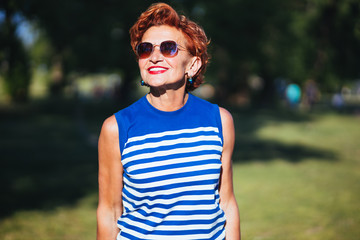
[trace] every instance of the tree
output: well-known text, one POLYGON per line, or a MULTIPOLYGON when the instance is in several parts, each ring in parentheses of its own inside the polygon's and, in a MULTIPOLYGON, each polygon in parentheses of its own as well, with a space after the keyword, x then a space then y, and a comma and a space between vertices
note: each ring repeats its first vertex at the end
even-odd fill
POLYGON ((27 100, 28 96, 28 90, 31 76, 28 55, 22 43, 16 34, 16 30, 17 24, 14 18, 17 14, 18 2, 9 0, 0 2, 0 11, 3 11, 5 16, 3 22, 0 22, 0 52, 1 74, 4 80, 6 90, 13 102, 23 102, 27 100))
POLYGON ((212 41, 212 53, 213 57, 209 72, 213 77, 213 82, 218 85, 217 89, 221 89, 224 98, 240 92, 249 92, 247 80, 253 73, 264 79, 264 87, 260 94, 260 103, 274 103, 274 79, 281 77, 302 85, 307 79, 313 79, 320 84, 323 91, 334 91, 334 86, 340 84, 343 79, 355 79, 359 77, 359 71, 358 64, 360 60, 359 44, 360 36, 359 2, 355 0, 334 0, 330 1, 324 0, 293 1, 279 0, 260 1, 244 0, 223 0, 220 5, 217 1, 209 0, 205 1, 196 1, 193 5, 203 8, 204 14, 199 19, 212 41))
POLYGON ((354 80, 360 77, 359 63, 360 61, 360 5, 359 1, 353 0, 348 0, 316 1, 312 0, 308 11, 313 13, 309 19, 308 32, 314 42, 314 54, 313 65, 311 69, 311 76, 319 81, 326 90, 335 91, 337 86, 341 85, 343 80, 354 80))
MULTIPOLYGON (((168 2, 181 13, 183 12, 202 25, 211 41, 210 50, 212 57, 205 80, 215 84, 223 100, 239 92, 249 94, 248 78, 252 75, 257 75, 264 79, 264 86, 257 96, 260 103, 274 103, 274 80, 280 76, 300 84, 310 78, 320 83, 323 90, 333 90, 335 85, 342 79, 354 79, 359 77, 358 62, 360 62, 360 33, 359 4, 357 0, 309 0, 305 1, 269 0, 265 1, 241 0, 224 0, 220 3, 214 0, 173 0, 168 2)), ((128 31, 137 18, 153 1, 134 0, 123 2, 115 0, 66 0, 58 1, 36 0, 7 0, 8 5, 1 3, 0 8, 12 9, 11 15, 19 13, 34 23, 42 30, 51 47, 51 56, 48 64, 54 71, 52 83, 53 94, 60 93, 64 85, 70 81, 70 73, 109 72, 120 72, 124 81, 121 93, 122 98, 127 100, 132 81, 138 77, 138 71, 131 48, 128 31)), ((1 42, 2 46, 16 44, 16 40, 9 36, 14 36, 14 27, 9 20, 7 34, 1 28, 7 43, 1 42)), ((11 56, 2 48, 2 56, 11 56)), ((25 56, 16 58, 26 62, 25 56)), ((10 47, 22 52, 21 47, 10 47)), ((15 69, 12 64, 9 69, 15 69)), ((26 64, 21 65, 28 69, 26 64)), ((25 69, 22 73, 26 75, 25 69)))
POLYGON ((123 2, 110 0, 100 2, 95 0, 65 0, 61 1, 33 0, 28 2, 29 3, 24 14, 30 19, 36 22, 39 27, 43 29, 52 46, 53 51, 52 64, 52 69, 55 69, 58 74, 53 74, 52 85, 52 94, 59 94, 64 86, 69 80, 67 78, 71 72, 84 73, 109 72, 116 71, 122 73, 123 80, 122 96, 125 100, 129 92, 130 84, 138 73, 134 56, 129 43, 129 36, 127 32, 139 13, 148 3, 136 0, 127 2, 125 8, 123 2))

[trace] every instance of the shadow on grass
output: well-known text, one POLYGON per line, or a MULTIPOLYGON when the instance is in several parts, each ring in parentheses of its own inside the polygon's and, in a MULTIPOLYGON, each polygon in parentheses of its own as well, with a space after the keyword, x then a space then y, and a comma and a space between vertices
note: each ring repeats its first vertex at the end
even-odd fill
POLYGON ((102 106, 101 111, 97 112, 89 106, 82 106, 83 111, 79 111, 79 105, 72 101, 68 102, 64 101, 52 101, 52 102, 32 104, 28 106, 0 109, 0 146, 1 158, 0 179, 2 191, 0 201, 0 218, 4 217, 22 209, 52 209, 58 206, 74 204, 80 198, 90 193, 97 192, 97 138, 103 120, 112 113, 111 107, 102 106), (87 119, 87 112, 94 114, 87 119), (88 126, 88 121, 93 126, 88 126), (87 131, 91 128, 91 134, 87 131))
POLYGON ((237 141, 236 147, 234 151, 234 157, 233 155, 234 162, 239 162, 241 163, 253 161, 264 161, 262 162, 270 161, 276 159, 282 159, 291 162, 296 163, 308 158, 327 161, 334 161, 337 159, 335 153, 330 151, 313 148, 307 146, 283 144, 283 143, 272 141, 268 141, 257 139, 242 139, 237 141))
POLYGON ((233 157, 234 162, 243 163, 254 161, 260 161, 264 162, 279 159, 295 163, 309 158, 327 161, 334 161, 338 159, 335 152, 297 144, 292 144, 284 143, 273 140, 266 140, 256 137, 256 131, 270 122, 278 124, 293 122, 310 122, 314 120, 311 115, 285 109, 279 110, 246 110, 232 109, 236 131, 236 140, 233 157))
MULTIPOLYGON (((19 210, 31 210, 35 209, 50 210, 60 206, 75 204, 81 197, 97 192, 97 153, 96 142, 103 120, 122 107, 111 103, 80 104, 74 101, 60 101, 50 101, 32 104, 24 107, 8 108, 0 108, 0 146, 1 158, 0 179, 2 191, 0 201, 0 219, 14 213, 19 210)), ((261 112, 232 110, 238 134, 237 144, 234 154, 234 159, 238 159, 242 162, 257 160, 269 160, 280 157, 295 162, 308 157, 315 157, 319 159, 334 159, 333 153, 296 145, 285 145, 281 143, 270 141, 265 141, 254 138, 255 131, 268 121, 311 121, 310 117, 300 115, 278 112, 261 112)))

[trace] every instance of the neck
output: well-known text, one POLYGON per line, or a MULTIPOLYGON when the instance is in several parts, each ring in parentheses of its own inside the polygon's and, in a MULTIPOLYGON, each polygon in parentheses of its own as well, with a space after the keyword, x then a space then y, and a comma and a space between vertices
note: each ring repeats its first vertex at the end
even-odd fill
POLYGON ((147 98, 150 104, 157 109, 163 111, 175 111, 183 107, 185 104, 188 98, 188 94, 184 91, 167 91, 164 93, 160 94, 157 92, 153 90, 151 90, 149 94, 148 93, 147 98))

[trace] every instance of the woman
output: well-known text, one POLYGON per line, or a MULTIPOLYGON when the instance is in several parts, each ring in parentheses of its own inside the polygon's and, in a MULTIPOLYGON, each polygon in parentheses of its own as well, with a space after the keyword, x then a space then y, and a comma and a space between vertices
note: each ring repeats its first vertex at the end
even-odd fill
POLYGON ((208 41, 204 32, 197 24, 178 14, 167 4, 159 3, 153 5, 142 14, 130 30, 132 48, 136 54, 142 80, 141 84, 149 87, 149 93, 138 101, 105 120, 99 139, 99 203, 97 212, 98 226, 97 240, 122 239, 222 239, 235 240, 240 239, 239 213, 233 190, 231 157, 234 144, 234 126, 230 113, 224 109, 187 93, 201 84, 206 65, 208 61, 207 48, 208 41))

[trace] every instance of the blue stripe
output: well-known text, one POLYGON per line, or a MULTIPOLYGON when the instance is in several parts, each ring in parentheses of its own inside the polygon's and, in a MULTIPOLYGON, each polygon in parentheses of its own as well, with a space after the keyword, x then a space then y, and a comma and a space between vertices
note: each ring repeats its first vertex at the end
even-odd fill
POLYGON ((147 213, 145 210, 141 209, 137 209, 137 212, 145 217, 156 217, 160 219, 164 219, 167 216, 190 216, 194 216, 195 219, 196 215, 210 215, 218 212, 219 210, 219 208, 214 208, 216 209, 202 210, 186 210, 188 211, 178 210, 172 211, 168 213, 165 214, 157 212, 153 212, 147 213))
MULTIPOLYGON (((151 162, 162 161, 172 159, 191 157, 201 156, 202 155, 215 154, 219 155, 219 159, 221 155, 221 152, 217 150, 200 150, 202 151, 192 152, 191 151, 191 155, 188 153, 180 153, 163 156, 154 157, 150 158, 135 160, 133 160, 123 165, 125 166, 122 167, 126 168, 138 164, 153 163, 151 162)), ((127 158, 122 158, 122 160, 125 160, 127 158)))
POLYGON ((144 240, 142 238, 138 238, 125 232, 121 231, 120 234, 120 236, 122 236, 132 240, 144 240))
POLYGON ((164 146, 160 146, 149 148, 135 150, 128 153, 122 155, 123 160, 124 159, 135 156, 141 154, 152 153, 158 151, 165 151, 184 148, 189 148, 199 146, 221 146, 221 143, 218 141, 208 141, 200 140, 202 141, 187 143, 180 143, 169 145, 164 146))
POLYGON ((215 202, 212 200, 180 200, 175 202, 171 204, 167 204, 157 203, 153 204, 143 203, 139 205, 129 201, 125 196, 123 196, 123 200, 124 200, 134 208, 137 208, 146 207, 149 209, 155 208, 170 209, 176 206, 183 206, 202 205, 211 205, 215 202))
POLYGON ((209 159, 198 161, 183 162, 179 163, 172 164, 147 168, 135 170, 132 170, 131 173, 133 175, 147 173, 165 170, 169 169, 173 169, 185 167, 194 166, 199 166, 209 164, 221 164, 221 162, 219 158, 212 158, 214 159, 209 159))
POLYGON ((129 208, 125 207, 124 206, 125 212, 129 212, 131 210, 129 208))
POLYGON ((224 225, 224 221, 221 221, 211 228, 207 229, 184 230, 170 230, 172 231, 164 230, 157 230, 151 231, 139 228, 139 227, 132 225, 129 224, 125 222, 119 222, 119 225, 123 226, 128 229, 131 229, 139 233, 141 233, 145 235, 150 235, 150 234, 154 235, 171 236, 173 235, 178 236, 182 236, 198 234, 209 234, 214 230, 220 226, 224 225))
POLYGON ((145 224, 151 227, 155 227, 159 225, 170 226, 175 226, 194 225, 201 224, 206 225, 210 225, 215 222, 218 218, 222 218, 224 215, 223 213, 210 219, 200 219, 184 220, 164 221, 159 222, 159 223, 148 220, 143 220, 145 219, 140 218, 130 215, 128 215, 122 218, 125 222, 127 219, 131 220, 145 224))
POLYGON ((219 180, 217 179, 208 179, 206 180, 201 180, 197 181, 185 182, 179 183, 169 184, 165 186, 161 186, 149 188, 143 188, 129 187, 135 190, 140 193, 149 193, 163 190, 174 189, 182 187, 194 186, 205 185, 213 184, 217 184, 219 180))
POLYGON ((149 196, 145 195, 142 197, 138 197, 134 195, 129 192, 124 188, 123 191, 123 195, 124 193, 126 197, 135 201, 139 201, 148 200, 150 201, 161 200, 159 199, 163 200, 174 199, 183 196, 203 195, 212 195, 214 191, 215 190, 205 190, 187 191, 183 191, 183 192, 166 195, 149 196))
POLYGON ((143 140, 139 140, 126 143, 126 148, 127 148, 138 145, 149 143, 156 143, 162 141, 173 140, 181 138, 190 138, 200 136, 215 136, 219 137, 219 140, 221 140, 221 137, 220 137, 218 132, 212 131, 198 131, 200 132, 190 133, 182 133, 174 135, 164 135, 166 136, 157 137, 147 138, 143 140))
MULTIPOLYGON (((223 231, 219 231, 211 238, 214 239, 215 239, 223 233, 223 231)), ((222 240, 225 240, 225 235, 223 239, 222 237, 222 240)), ((203 239, 206 240, 208 239, 203 239)))
POLYGON ((124 177, 130 181, 135 184, 145 184, 150 182, 153 183, 165 180, 175 179, 189 177, 205 175, 212 174, 220 174, 220 165, 219 168, 215 169, 211 169, 199 170, 190 172, 182 173, 171 174, 155 177, 148 178, 144 179, 137 179, 131 178, 127 175, 124 175, 124 177))

